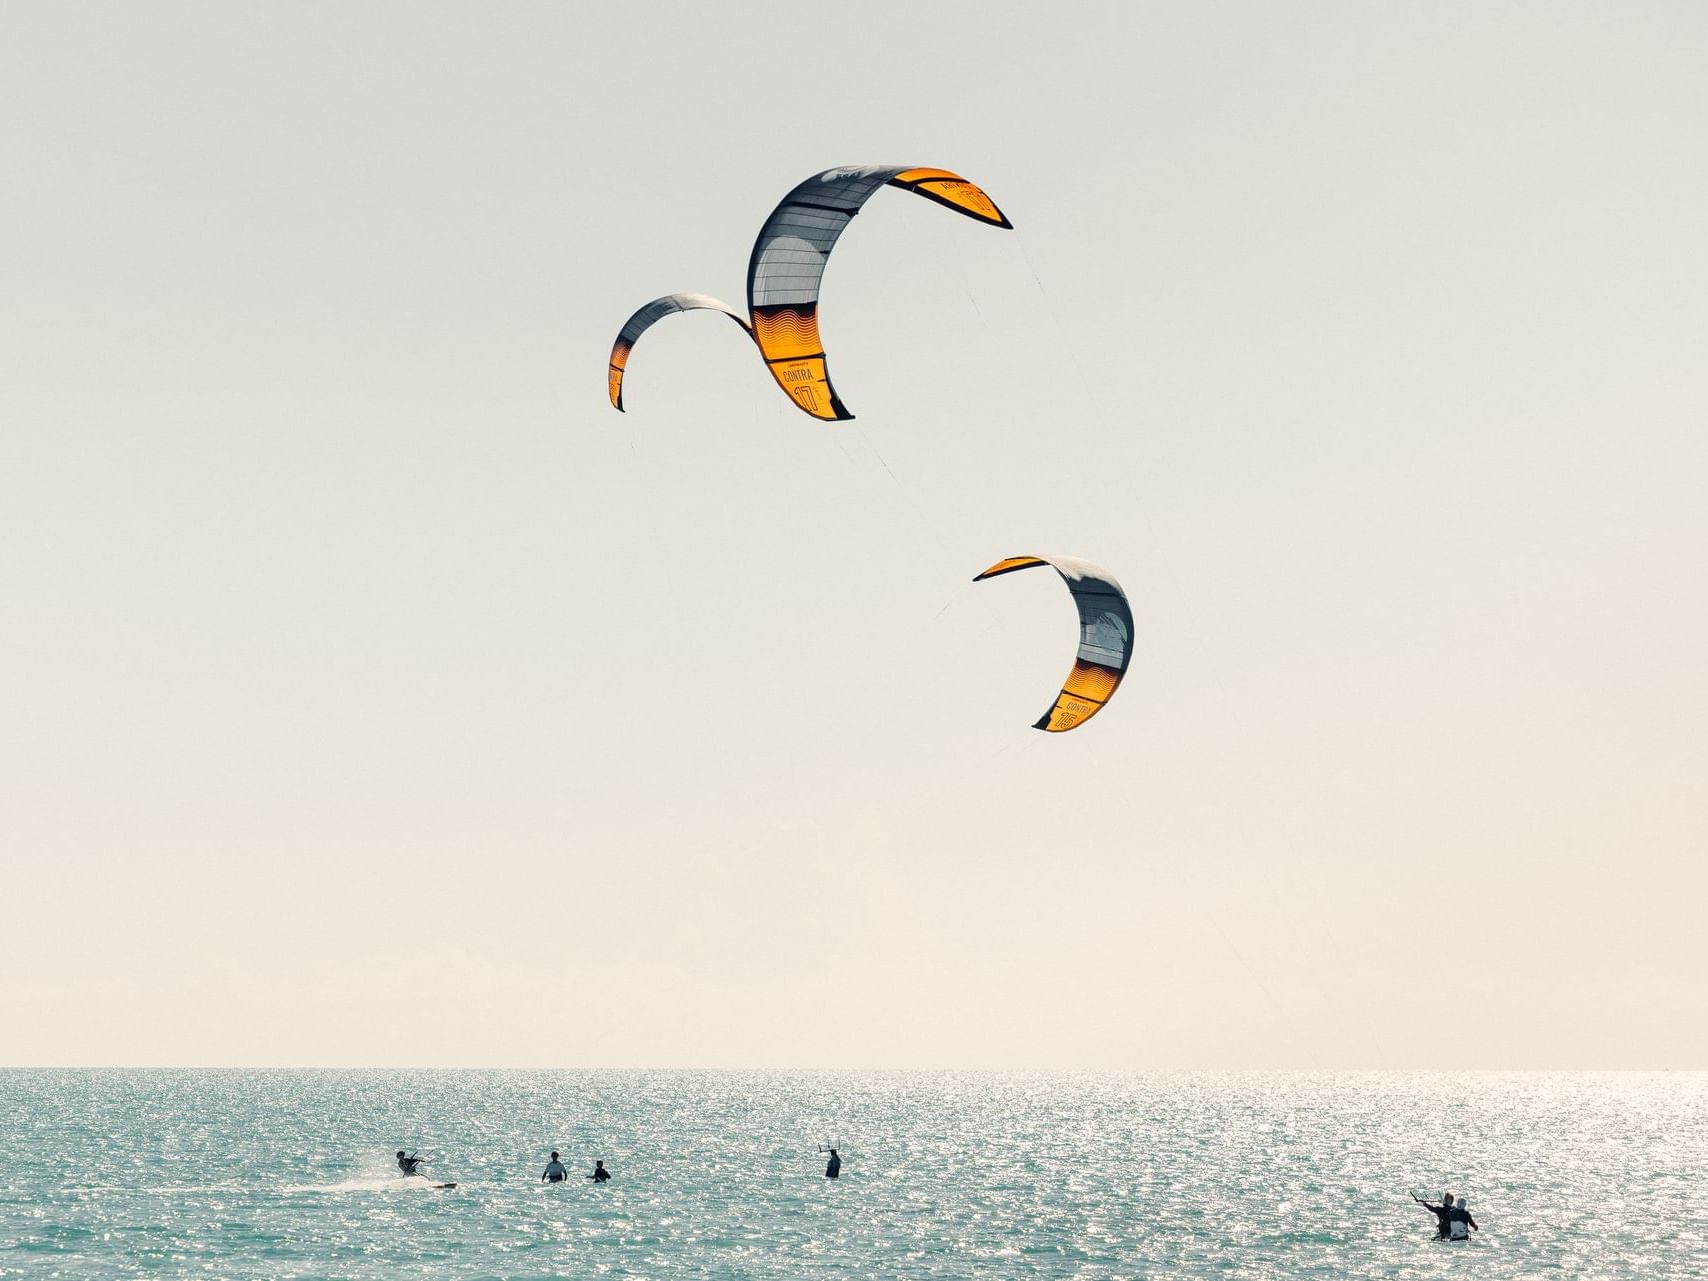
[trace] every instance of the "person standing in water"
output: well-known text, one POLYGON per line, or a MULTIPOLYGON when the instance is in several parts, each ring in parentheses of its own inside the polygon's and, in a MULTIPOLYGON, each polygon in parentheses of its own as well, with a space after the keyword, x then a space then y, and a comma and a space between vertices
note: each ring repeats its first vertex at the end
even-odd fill
POLYGON ((602 1160, 596 1160, 594 1171, 587 1177, 593 1180, 597 1183, 602 1183, 609 1180, 612 1177, 606 1169, 602 1160))
POLYGON ((829 1149, 829 1158, 825 1171, 825 1177, 831 1179, 839 1178, 842 1163, 836 1149, 833 1147, 829 1149))
POLYGON ((426 1163, 423 1159, 399 1149, 396 1153, 397 1164, 404 1177, 426 1176, 419 1167, 426 1163))
POLYGON ((1467 1223, 1471 1228, 1480 1231, 1467 1210, 1455 1204, 1454 1193, 1448 1192, 1443 1194, 1441 1205, 1435 1205, 1413 1195, 1414 1201, 1434 1214, 1437 1220, 1437 1239, 1443 1240, 1450 1239, 1452 1224, 1456 1222, 1467 1223))
POLYGON ((541 1177, 542 1181, 554 1183, 565 1181, 567 1177, 567 1171, 559 1158, 559 1153, 555 1150, 550 1153, 550 1160, 541 1177))

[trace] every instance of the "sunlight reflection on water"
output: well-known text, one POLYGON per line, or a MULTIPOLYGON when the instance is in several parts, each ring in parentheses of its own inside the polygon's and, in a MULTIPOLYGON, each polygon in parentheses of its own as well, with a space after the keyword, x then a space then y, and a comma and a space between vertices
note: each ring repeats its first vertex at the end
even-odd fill
POLYGON ((0 1072, 0 1276, 207 1272, 219 1275, 379 1278, 428 1263, 435 1277, 653 1276, 792 1278, 812 1275, 1115 1277, 1436 1277, 1475 1259, 1478 1277, 1519 1278, 1546 1271, 1611 1278, 1681 1278, 1708 1275, 1708 1074, 1301 1074, 1133 1077, 947 1074, 382 1072, 0 1072), (1468 1247, 1432 1244, 1432 1220, 1407 1195, 1464 1191, 1483 1230, 1468 1247), (400 1145, 436 1153, 435 1177, 459 1183, 454 1191, 396 1177, 389 1154, 400 1145), (555 1146, 573 1170, 571 1183, 542 1187, 538 1172, 555 1146), (841 1180, 824 1180, 818 1145, 832 1137, 846 1162, 841 1180), (600 1188, 580 1176, 603 1156, 616 1178, 600 1188))

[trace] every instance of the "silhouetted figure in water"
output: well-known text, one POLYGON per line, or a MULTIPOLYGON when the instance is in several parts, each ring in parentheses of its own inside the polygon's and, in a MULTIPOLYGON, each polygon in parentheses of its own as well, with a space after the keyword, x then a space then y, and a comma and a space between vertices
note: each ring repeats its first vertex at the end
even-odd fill
POLYGON ((825 1171, 825 1177, 832 1179, 839 1178, 842 1163, 836 1148, 829 1148, 829 1159, 825 1171))
MULTIPOLYGON (((1413 1199, 1424 1208, 1429 1210, 1437 1217, 1437 1239, 1443 1240, 1454 1239, 1453 1226, 1456 1222, 1467 1224, 1473 1229, 1479 1231, 1480 1229, 1464 1206, 1455 1204, 1455 1195, 1449 1192, 1443 1194, 1442 1202, 1438 1205, 1424 1201, 1413 1194, 1413 1199)), ((1460 1232, 1457 1239, 1464 1239, 1464 1233, 1460 1232)))
POLYGON ((567 1171, 559 1158, 559 1153, 555 1150, 550 1153, 550 1161, 541 1176, 542 1181, 554 1183, 565 1181, 567 1177, 567 1171))
POLYGON ((609 1180, 612 1177, 606 1169, 602 1160, 596 1160, 594 1171, 587 1177, 593 1180, 597 1183, 602 1183, 609 1180))
POLYGON ((425 1177, 425 1173, 419 1167, 426 1163, 423 1159, 399 1149, 396 1154, 397 1164, 405 1177, 412 1177, 416 1176, 425 1177))

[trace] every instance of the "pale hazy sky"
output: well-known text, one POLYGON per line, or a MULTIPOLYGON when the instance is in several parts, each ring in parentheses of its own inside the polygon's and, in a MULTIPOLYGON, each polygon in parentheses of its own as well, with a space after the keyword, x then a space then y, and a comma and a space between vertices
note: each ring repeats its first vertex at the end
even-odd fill
POLYGON ((4 5, 0 42, 0 1063, 221 1065, 1708 1066, 1708 587, 1708 7, 1680 4, 919 5, 4 5), (814 171, 852 161, 947 166, 984 185, 1017 226, 1004 234, 897 191, 880 192, 846 235, 826 275, 822 331, 853 423, 825 427, 789 407, 734 326, 705 313, 660 324, 630 363, 626 416, 606 406, 603 364, 622 319, 656 294, 700 289, 739 304, 752 235, 781 194, 814 171), (968 582, 986 564, 1022 552, 1086 556, 1123 579, 1138 623, 1133 670, 1109 711, 1067 736, 1032 731, 1072 660, 1074 614, 1053 575, 968 582))

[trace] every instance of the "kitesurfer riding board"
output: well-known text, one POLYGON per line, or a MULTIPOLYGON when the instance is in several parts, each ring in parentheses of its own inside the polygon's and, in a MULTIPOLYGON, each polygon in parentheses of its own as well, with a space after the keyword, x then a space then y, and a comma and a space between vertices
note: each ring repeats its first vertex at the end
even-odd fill
MULTIPOLYGON (((407 1153, 403 1150, 397 1150, 396 1155, 397 1165, 405 1178, 420 1178, 424 1180, 428 1178, 422 1167, 430 1163, 427 1159, 414 1154, 407 1153)), ((440 1190, 453 1189, 458 1185, 454 1182, 427 1183, 429 1189, 440 1190)))

